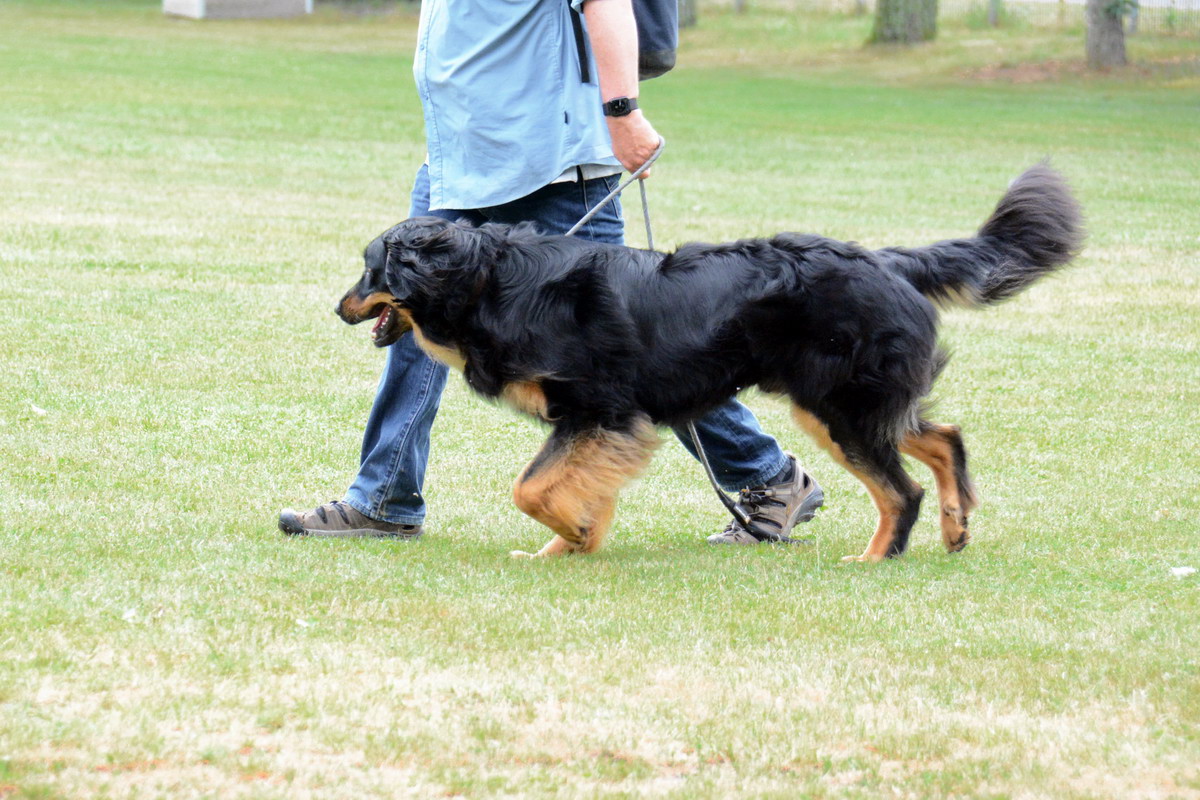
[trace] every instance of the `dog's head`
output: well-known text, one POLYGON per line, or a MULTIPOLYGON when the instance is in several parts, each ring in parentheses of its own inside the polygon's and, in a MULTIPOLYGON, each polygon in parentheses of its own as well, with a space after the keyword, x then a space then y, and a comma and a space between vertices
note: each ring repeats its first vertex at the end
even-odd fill
POLYGON ((373 344, 380 347, 391 345, 412 328, 412 310, 446 296, 449 279, 455 273, 482 266, 486 260, 483 252, 495 237, 490 225, 479 228, 434 217, 416 217, 397 224, 371 242, 364 251, 365 270, 358 283, 343 296, 335 311, 347 324, 357 324, 368 319, 379 318, 372 331, 373 344))

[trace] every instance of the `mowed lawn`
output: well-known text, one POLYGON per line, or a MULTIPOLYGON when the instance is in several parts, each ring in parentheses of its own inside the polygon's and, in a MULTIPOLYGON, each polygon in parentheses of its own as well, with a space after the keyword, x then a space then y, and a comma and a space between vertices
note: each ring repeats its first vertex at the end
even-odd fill
POLYGON ((419 543, 285 540, 274 526, 281 506, 305 507, 340 496, 355 470, 359 437, 384 355, 331 314, 335 299, 357 278, 364 243, 405 214, 410 180, 424 153, 420 114, 409 72, 416 21, 410 12, 358 14, 326 7, 303 21, 204 23, 163 18, 156 3, 7 1, 0 5, 0 697, 0 798, 363 797, 1200 797, 1200 576, 1177 569, 1200 566, 1200 93, 1195 38, 1131 40, 1131 55, 1146 64, 1126 74, 1019 83, 986 68, 1082 56, 1081 32, 983 31, 946 23, 940 42, 914 51, 863 51, 869 19, 708 12, 686 41, 679 70, 643 87, 643 104, 669 144, 649 186, 659 245, 800 230, 888 247, 970 234, 1020 169, 1048 156, 1073 182, 1087 214, 1089 245, 1075 267, 998 309, 945 314, 943 336, 956 355, 938 385, 936 419, 963 425, 983 503, 972 520, 973 546, 953 557, 941 550, 935 503, 927 503, 906 557, 875 566, 839 564, 869 539, 875 515, 863 488, 792 427, 782 401, 754 394, 746 400, 825 485, 828 507, 807 527, 813 546, 714 550, 702 540, 726 521, 698 466, 672 441, 622 500, 609 546, 595 557, 515 563, 507 552, 541 546, 548 534, 511 505, 508 486, 545 434, 536 424, 476 399, 453 377, 434 434, 428 533, 419 543))

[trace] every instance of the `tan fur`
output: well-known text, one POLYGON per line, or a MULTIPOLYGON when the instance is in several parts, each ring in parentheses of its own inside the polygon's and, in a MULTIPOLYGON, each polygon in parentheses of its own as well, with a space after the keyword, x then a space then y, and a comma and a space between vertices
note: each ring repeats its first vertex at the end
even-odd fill
POLYGON ((798 426, 823 449, 830 453, 840 464, 846 464, 846 458, 840 446, 833 442, 827 427, 814 415, 798 406, 792 406, 792 416, 798 426))
POLYGON ((946 289, 943 297, 935 298, 929 298, 940 308, 946 310, 956 308, 976 308, 983 305, 978 293, 966 286, 946 289))
POLYGON ((378 305, 391 303, 395 300, 394 296, 387 292, 375 292, 364 298, 360 298, 349 295, 343 298, 339 312, 341 316, 349 321, 362 321, 368 313, 378 305))
POLYGON ((833 441, 826 426, 811 413, 794 405, 792 412, 794 420, 816 443, 828 452, 839 464, 863 483, 876 506, 879 516, 876 530, 862 555, 843 557, 843 561, 877 562, 884 559, 896 535, 896 525, 903 507, 902 500, 869 475, 861 471, 850 463, 841 447, 833 441))
POLYGON ((398 312, 411 328, 416 344, 431 358, 449 367, 462 371, 466 364, 466 357, 459 350, 436 344, 428 340, 419 327, 412 320, 411 313, 406 309, 397 309, 398 312))
POLYGON ((512 407, 519 411, 536 417, 545 421, 550 421, 545 394, 538 383, 531 381, 521 381, 506 385, 500 395, 501 399, 512 407))
POLYGON ((884 559, 896 538, 896 529, 902 509, 902 500, 866 474, 847 466, 847 469, 864 483, 877 509, 879 516, 876 530, 863 553, 858 556, 844 556, 841 561, 878 562, 884 559))
MULTIPOLYGON (((552 451, 547 450, 556 445, 549 441, 542 452, 523 472, 514 485, 514 502, 522 511, 553 530, 557 535, 535 555, 539 557, 579 552, 592 553, 601 546, 610 526, 618 493, 623 486, 645 468, 660 441, 649 418, 641 417, 631 433, 623 434, 607 431, 582 435, 552 451)), ((532 557, 527 553, 516 551, 513 557, 532 557)))
POLYGON ((959 492, 954 467, 954 452, 946 436, 958 436, 959 430, 954 426, 937 426, 920 434, 911 433, 902 440, 900 446, 901 452, 919 460, 930 468, 935 478, 941 511, 940 519, 944 544, 948 552, 959 552, 970 542, 970 536, 967 528, 969 512, 978 504, 973 496, 962 497, 959 492))

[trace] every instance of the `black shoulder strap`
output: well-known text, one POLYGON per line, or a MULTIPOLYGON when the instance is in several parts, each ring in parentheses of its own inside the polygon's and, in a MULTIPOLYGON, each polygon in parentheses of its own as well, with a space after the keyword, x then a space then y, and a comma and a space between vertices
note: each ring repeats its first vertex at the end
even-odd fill
POLYGON ((571 18, 576 44, 580 67, 581 79, 582 83, 590 83, 591 80, 586 37, 580 12, 570 5, 571 18))
MULTIPOLYGON (((664 74, 674 68, 678 43, 678 15, 677 0, 633 0, 633 7, 639 43, 639 80, 647 80, 664 74)), ((591 83, 587 38, 584 29, 582 15, 567 0, 578 54, 582 83, 591 83)))

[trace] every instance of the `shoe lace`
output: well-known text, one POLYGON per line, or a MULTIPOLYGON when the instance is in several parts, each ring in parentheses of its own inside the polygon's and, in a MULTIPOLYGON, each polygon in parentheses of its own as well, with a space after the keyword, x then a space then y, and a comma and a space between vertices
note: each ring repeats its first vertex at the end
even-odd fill
MULTIPOLYGON (((780 524, 761 514, 760 510, 765 506, 782 506, 787 505, 777 499, 775 490, 767 486, 760 486, 740 490, 738 497, 738 502, 754 522, 760 525, 764 524, 781 529, 780 524)), ((735 517, 726 525, 725 532, 729 532, 742 529, 741 523, 735 517)))
POLYGON ((739 502, 752 516, 765 506, 786 506, 785 502, 777 499, 778 493, 773 487, 753 487, 755 488, 743 489, 739 494, 739 502))

